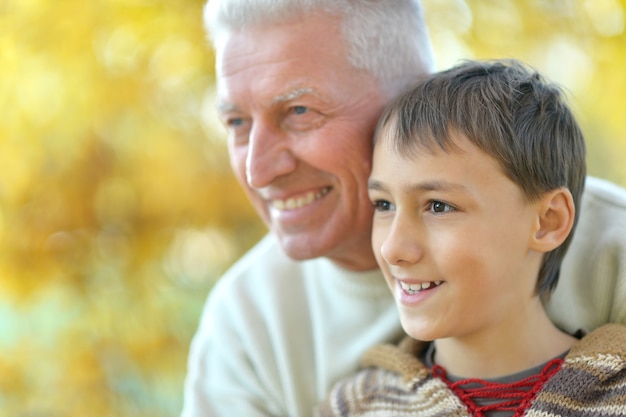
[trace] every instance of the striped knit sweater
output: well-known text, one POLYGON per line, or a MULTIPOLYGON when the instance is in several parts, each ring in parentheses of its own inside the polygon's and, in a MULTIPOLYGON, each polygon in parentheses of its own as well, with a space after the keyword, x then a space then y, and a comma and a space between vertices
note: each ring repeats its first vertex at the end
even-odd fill
MULTIPOLYGON (((425 348, 424 343, 407 338, 398 346, 380 345, 370 350, 363 359, 364 370, 336 384, 326 401, 315 411, 317 417, 343 416, 385 417, 419 416, 423 417, 436 416, 471 416, 466 407, 441 379, 432 376, 427 368, 416 357, 425 348)), ((560 370, 544 385, 523 415, 537 417, 568 416, 626 416, 626 325, 608 324, 592 332, 579 341, 568 353, 560 370)))

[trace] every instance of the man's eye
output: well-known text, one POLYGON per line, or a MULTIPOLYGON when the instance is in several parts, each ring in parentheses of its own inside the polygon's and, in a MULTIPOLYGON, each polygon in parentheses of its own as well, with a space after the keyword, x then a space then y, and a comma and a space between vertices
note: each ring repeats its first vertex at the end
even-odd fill
POLYGON ((299 132, 306 132, 318 128, 323 125, 325 118, 323 114, 311 107, 300 105, 293 105, 288 108, 281 121, 281 127, 288 131, 299 132))
POLYGON ((231 119, 227 119, 226 124, 227 126, 232 127, 237 127, 242 125, 243 123, 243 118, 229 118, 231 119))
POLYGON ((292 109, 295 114, 305 114, 307 111, 308 113, 308 108, 304 106, 294 106, 292 109))
POLYGON ((373 202, 373 204, 375 211, 378 211, 382 212, 392 210, 394 207, 394 205, 388 201, 384 200, 377 200, 373 202))
POLYGON ((429 203, 431 204, 429 209, 432 213, 439 214, 450 212, 456 210, 452 206, 446 203, 439 201, 433 201, 429 203))

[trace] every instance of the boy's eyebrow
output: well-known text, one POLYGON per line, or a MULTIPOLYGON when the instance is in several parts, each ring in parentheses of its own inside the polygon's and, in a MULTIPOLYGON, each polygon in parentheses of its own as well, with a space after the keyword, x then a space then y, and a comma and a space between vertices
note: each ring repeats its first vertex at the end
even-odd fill
POLYGON ((468 189, 466 187, 460 184, 443 181, 429 181, 416 184, 412 184, 409 188, 415 191, 453 191, 457 192, 461 191, 465 191, 468 189))
POLYGON ((374 190, 385 191, 386 189, 386 187, 380 182, 374 179, 369 179, 367 184, 368 186, 368 190, 374 190))
MULTIPOLYGON (((407 187, 409 191, 422 191, 420 192, 429 191, 447 191, 454 192, 467 191, 467 187, 460 184, 443 181, 427 181, 422 183, 411 184, 407 187)), ((368 189, 373 190, 386 191, 387 187, 379 181, 371 178, 368 182, 368 189)))

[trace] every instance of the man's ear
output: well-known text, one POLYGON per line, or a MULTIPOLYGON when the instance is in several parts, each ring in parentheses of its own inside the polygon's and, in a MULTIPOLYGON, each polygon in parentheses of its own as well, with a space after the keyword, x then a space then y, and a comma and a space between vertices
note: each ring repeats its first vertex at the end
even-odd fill
POLYGON ((532 249, 541 252, 549 252, 553 250, 563 243, 570 233, 574 223, 575 213, 575 208, 573 198, 569 189, 563 187, 545 193, 536 204, 537 210, 537 221, 532 240, 532 249))

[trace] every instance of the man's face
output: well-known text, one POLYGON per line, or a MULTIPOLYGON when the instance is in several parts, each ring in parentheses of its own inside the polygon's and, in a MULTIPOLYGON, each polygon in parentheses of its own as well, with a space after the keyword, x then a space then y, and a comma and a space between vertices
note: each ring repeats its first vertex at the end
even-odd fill
POLYGON ((304 21, 296 21, 261 29, 252 29, 228 35, 218 46, 217 63, 218 112, 227 129, 231 163, 235 173, 261 217, 275 235, 288 255, 296 260, 325 256, 350 269, 363 270, 376 267, 370 244, 372 208, 367 196, 367 180, 371 165, 371 140, 378 117, 387 101, 373 76, 356 70, 349 64, 336 17, 320 15, 304 21))
POLYGON ((414 338, 425 340, 448 338, 466 338, 491 343, 498 330, 516 328, 538 302, 534 292, 542 254, 533 249, 531 242, 539 216, 537 203, 528 203, 518 186, 506 176, 496 160, 462 137, 455 140, 460 148, 449 151, 420 151, 413 157, 401 156, 384 142, 390 139, 384 137, 376 146, 369 186, 371 200, 375 207, 372 241, 375 254, 398 306, 403 327, 414 338))

